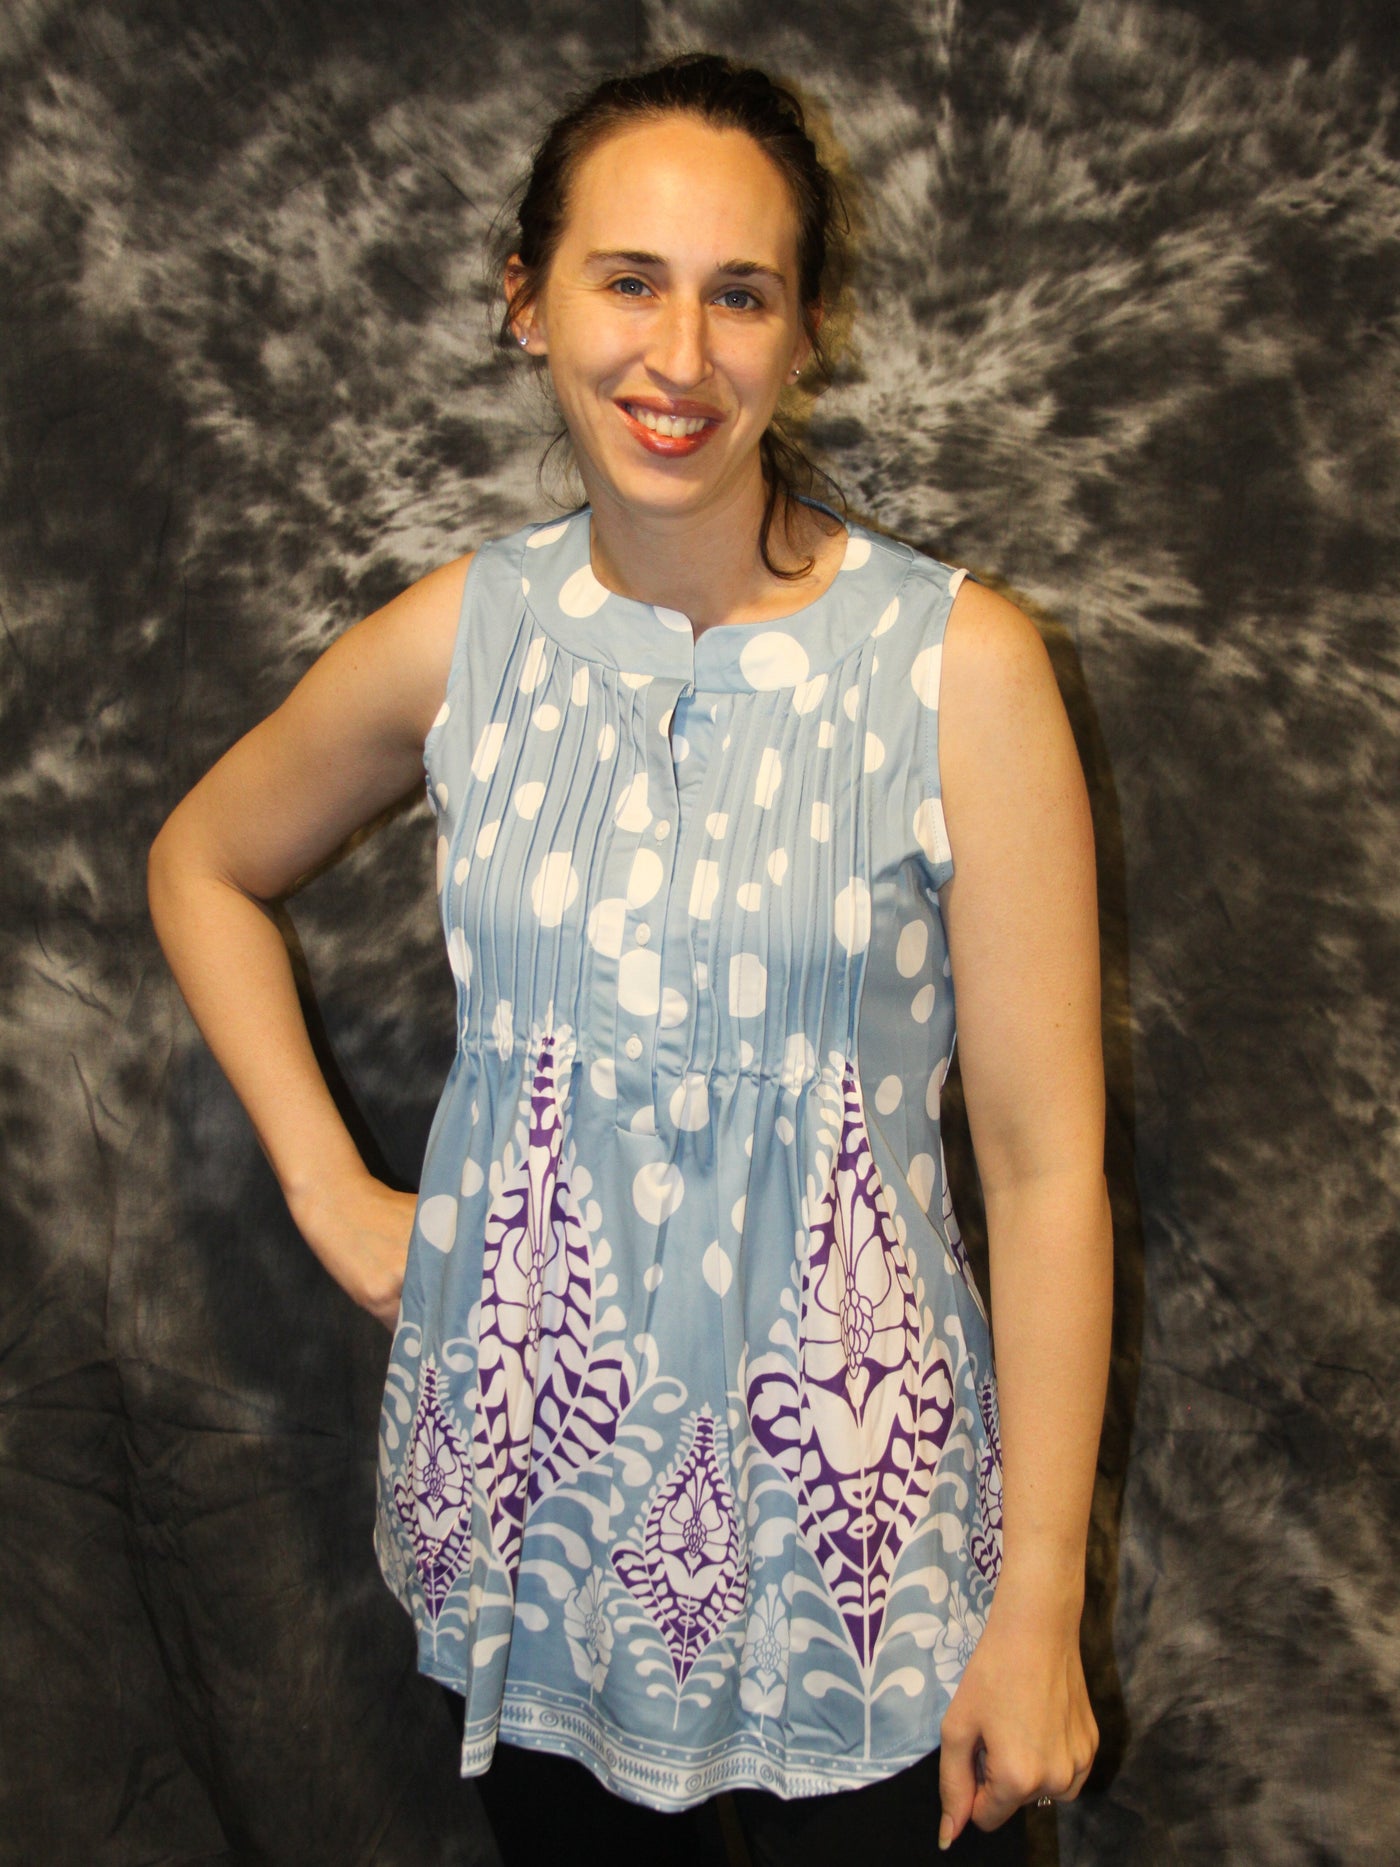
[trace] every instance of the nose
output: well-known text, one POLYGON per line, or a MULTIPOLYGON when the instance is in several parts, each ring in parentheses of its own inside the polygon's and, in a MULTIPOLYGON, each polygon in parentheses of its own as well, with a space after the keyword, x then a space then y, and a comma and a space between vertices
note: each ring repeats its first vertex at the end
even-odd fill
POLYGON ((697 301, 686 301, 673 293, 664 303, 653 329, 646 363, 654 374, 678 388, 694 387, 707 375, 710 369, 704 305, 697 301))

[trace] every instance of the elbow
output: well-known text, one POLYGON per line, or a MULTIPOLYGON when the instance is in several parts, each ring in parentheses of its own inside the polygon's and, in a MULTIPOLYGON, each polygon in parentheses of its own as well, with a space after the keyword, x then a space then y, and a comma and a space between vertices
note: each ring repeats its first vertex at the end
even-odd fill
POLYGON ((178 890, 180 879, 195 866, 188 829, 187 814, 182 801, 167 817, 148 849, 146 863, 146 886, 148 909, 159 934, 162 914, 168 909, 178 890))

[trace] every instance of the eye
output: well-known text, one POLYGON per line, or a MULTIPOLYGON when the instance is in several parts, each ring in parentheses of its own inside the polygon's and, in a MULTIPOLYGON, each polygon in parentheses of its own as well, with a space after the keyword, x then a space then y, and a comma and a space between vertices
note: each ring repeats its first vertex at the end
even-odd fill
POLYGON ((635 276, 628 275, 612 281, 609 289, 625 296, 636 297, 649 290, 645 282, 635 276))
POLYGON ((721 302, 727 303, 729 309, 744 310, 750 306, 761 307, 761 302, 754 293, 745 288, 733 287, 725 290, 721 295, 721 302), (727 302, 736 299, 748 300, 748 304, 733 304, 727 302))

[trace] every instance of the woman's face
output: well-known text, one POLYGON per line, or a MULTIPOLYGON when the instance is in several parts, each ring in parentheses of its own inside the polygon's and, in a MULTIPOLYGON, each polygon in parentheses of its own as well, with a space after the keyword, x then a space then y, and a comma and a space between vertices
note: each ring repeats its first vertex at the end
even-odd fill
POLYGON ((575 173, 566 225, 541 293, 518 327, 534 354, 545 354, 591 504, 607 498, 641 515, 682 515, 721 505, 760 475, 758 445, 785 384, 809 353, 798 297, 796 214, 783 175, 749 136, 679 115, 617 133, 591 152, 575 173))

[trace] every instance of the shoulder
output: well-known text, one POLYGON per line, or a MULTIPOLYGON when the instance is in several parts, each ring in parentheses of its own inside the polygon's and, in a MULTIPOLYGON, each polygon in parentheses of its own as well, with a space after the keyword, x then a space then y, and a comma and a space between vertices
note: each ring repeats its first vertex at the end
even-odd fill
POLYGON ((956 596, 945 639, 940 710, 940 761, 950 837, 990 836, 995 846, 1020 849, 1020 861, 1028 860, 1026 841, 1043 837, 1048 847, 1063 847, 1067 839, 1082 839, 1088 821, 1080 760, 1048 651, 1033 620, 1007 598, 967 579, 956 596))
POLYGON ((890 533, 853 521, 849 531, 842 571, 856 573, 851 585, 853 595, 860 586, 875 586, 878 602, 890 597, 892 604, 881 616, 877 633, 883 635, 898 621, 915 620, 925 644, 940 639, 953 601, 967 573, 890 533))
POLYGON ((539 519, 492 539, 434 568, 348 632, 342 641, 374 659, 386 673, 390 667, 415 690, 418 710, 426 708, 429 721, 436 714, 453 668, 453 659, 468 598, 468 578, 471 574, 472 604, 489 606, 506 592, 519 586, 522 558, 530 548, 551 544, 563 534, 567 519, 539 519))
POLYGON ((1063 711, 1050 659, 1039 631, 1031 619, 1009 599, 968 577, 961 581, 953 601, 944 637, 940 709, 945 732, 960 727, 993 731, 1026 714, 1063 711))
POLYGON ((341 635, 303 682, 297 694, 343 707, 347 724, 353 721, 366 729, 376 722, 380 731, 420 746, 444 696, 469 569, 477 553, 469 551, 434 568, 341 635))
POLYGON ((401 654, 411 660, 449 657, 462 606, 468 572, 478 552, 469 551, 429 571, 351 629, 342 640, 368 652, 401 654))

